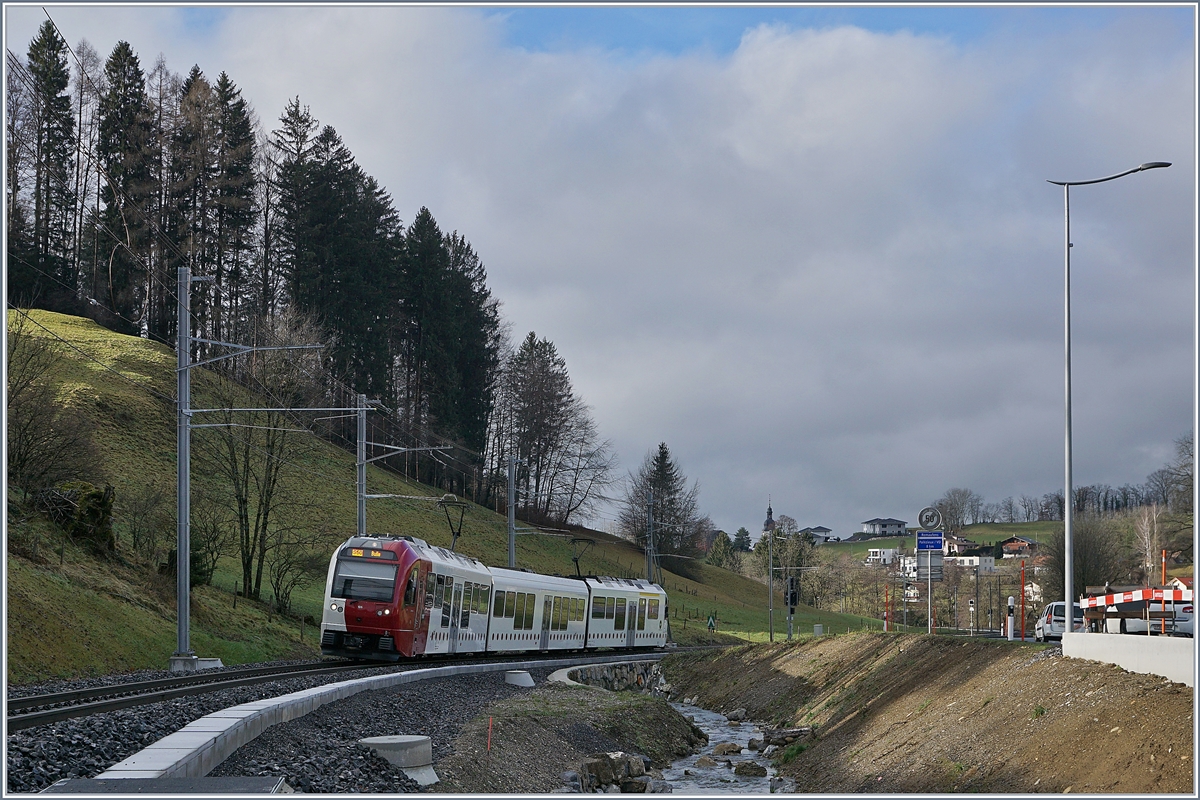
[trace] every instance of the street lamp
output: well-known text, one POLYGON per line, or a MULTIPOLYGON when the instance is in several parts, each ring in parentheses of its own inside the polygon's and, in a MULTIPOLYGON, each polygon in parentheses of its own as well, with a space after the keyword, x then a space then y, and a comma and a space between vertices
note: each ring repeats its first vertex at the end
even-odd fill
POLYGON ((1073 511, 1071 397, 1071 337, 1070 314, 1070 255, 1069 190, 1071 186, 1088 185, 1112 180, 1145 170, 1169 167, 1170 162, 1148 162, 1126 171, 1099 179, 1069 182, 1048 180, 1052 184, 1064 187, 1065 248, 1064 288, 1065 306, 1065 481, 1064 500, 1064 593, 1065 597, 1064 614, 1066 632, 1073 632, 1073 560, 1072 515, 1073 511))
POLYGON ((776 524, 773 518, 773 512, 769 502, 766 519, 763 526, 763 533, 767 537, 768 549, 768 603, 769 625, 769 641, 773 644, 773 574, 774 570, 773 549, 773 542, 776 524))

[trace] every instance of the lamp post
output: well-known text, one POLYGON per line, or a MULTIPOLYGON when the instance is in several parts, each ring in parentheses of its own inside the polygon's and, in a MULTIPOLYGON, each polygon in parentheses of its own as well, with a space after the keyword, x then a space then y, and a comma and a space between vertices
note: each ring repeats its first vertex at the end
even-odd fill
POLYGON ((771 507, 769 502, 767 513, 767 518, 764 523, 763 528, 764 534, 767 538, 768 548, 768 603, 769 625, 769 641, 773 644, 773 575, 774 571, 773 548, 774 533, 776 525, 771 507))
POLYGON ((1063 186, 1064 193, 1065 245, 1064 287, 1065 319, 1064 323, 1065 355, 1065 478, 1064 501, 1064 619, 1071 621, 1063 623, 1065 632, 1073 632, 1073 551, 1072 528, 1073 505, 1072 452, 1071 346, 1070 305, 1070 255, 1069 190, 1071 186, 1086 185, 1105 182, 1145 170, 1169 167, 1170 162, 1148 162, 1126 171, 1099 179, 1080 181, 1047 181, 1053 184, 1063 186))

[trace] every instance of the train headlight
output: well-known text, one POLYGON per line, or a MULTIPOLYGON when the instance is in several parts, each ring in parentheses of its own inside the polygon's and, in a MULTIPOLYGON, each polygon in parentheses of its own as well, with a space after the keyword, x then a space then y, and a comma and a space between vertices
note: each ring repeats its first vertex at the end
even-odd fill
POLYGON ((330 609, 333 610, 337 611, 337 606, 336 602, 332 603, 331 602, 330 609))
POLYGON ((386 608, 383 610, 383 614, 386 615, 390 615, 390 608, 386 608))

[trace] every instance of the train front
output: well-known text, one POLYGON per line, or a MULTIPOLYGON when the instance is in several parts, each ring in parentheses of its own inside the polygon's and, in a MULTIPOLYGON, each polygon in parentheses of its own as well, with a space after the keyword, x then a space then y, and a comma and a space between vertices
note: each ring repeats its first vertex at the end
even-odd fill
POLYGON ((415 632, 421 620, 419 604, 422 584, 422 562, 407 541, 392 537, 351 537, 332 557, 327 577, 321 632, 321 650, 324 655, 390 661, 413 655, 415 632))

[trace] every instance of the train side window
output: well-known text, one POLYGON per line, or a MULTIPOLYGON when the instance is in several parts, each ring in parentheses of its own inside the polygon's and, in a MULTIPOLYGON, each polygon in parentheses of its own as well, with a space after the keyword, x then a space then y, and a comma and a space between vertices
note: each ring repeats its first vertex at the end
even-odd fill
POLYGON ((469 613, 475 610, 474 600, 475 598, 474 590, 475 584, 471 582, 465 582, 464 587, 463 604, 462 608, 468 613, 469 613))
POLYGON ((411 606, 415 604, 417 591, 418 579, 418 566, 414 565, 411 570, 406 585, 403 600, 404 605, 411 606))
POLYGON ((614 618, 616 606, 616 599, 610 596, 606 601, 605 618, 610 620, 614 618))
POLYGON ((552 617, 554 630, 562 630, 566 628, 564 621, 564 598, 557 596, 553 598, 553 615, 552 617))
POLYGON ((441 608, 444 595, 445 583, 445 576, 438 574, 440 575, 436 575, 436 585, 434 595, 434 601, 433 606, 436 610, 441 608))
POLYGON ((432 571, 427 573, 425 594, 424 599, 424 604, 426 608, 432 608, 434 604, 435 591, 436 585, 436 574, 432 571))
POLYGON ((527 594, 519 591, 516 595, 516 610, 514 620, 514 629, 519 630, 524 629, 524 618, 527 594))
POLYGON ((569 603, 569 621, 576 621, 578 617, 578 598, 570 598, 569 603))
POLYGON ((658 619, 659 613, 659 605, 660 601, 657 599, 649 600, 646 617, 652 620, 658 619))
POLYGON ((464 586, 464 596, 462 602, 459 624, 459 628, 468 628, 470 625, 470 615, 472 611, 471 605, 474 591, 469 583, 464 586))
POLYGON ((638 604, 637 629, 641 631, 645 629, 647 598, 640 598, 638 604))
POLYGON ((606 598, 593 596, 592 605, 592 619, 605 619, 606 598))
POLYGON ((483 595, 483 586, 477 583, 474 587, 472 601, 472 613, 479 613, 482 609, 486 609, 485 601, 483 595))
POLYGON ((620 598, 615 601, 615 617, 614 630, 625 630, 626 603, 626 599, 620 598))
POLYGON ((489 602, 491 587, 487 585, 481 585, 480 590, 480 613, 486 614, 489 606, 489 602))
POLYGON ((509 618, 514 618, 515 612, 516 592, 508 591, 503 593, 505 598, 504 603, 504 617, 509 618))
POLYGON ((537 596, 533 593, 528 593, 526 601, 525 621, 524 630, 532 630, 534 627, 535 612, 537 603, 537 596))

